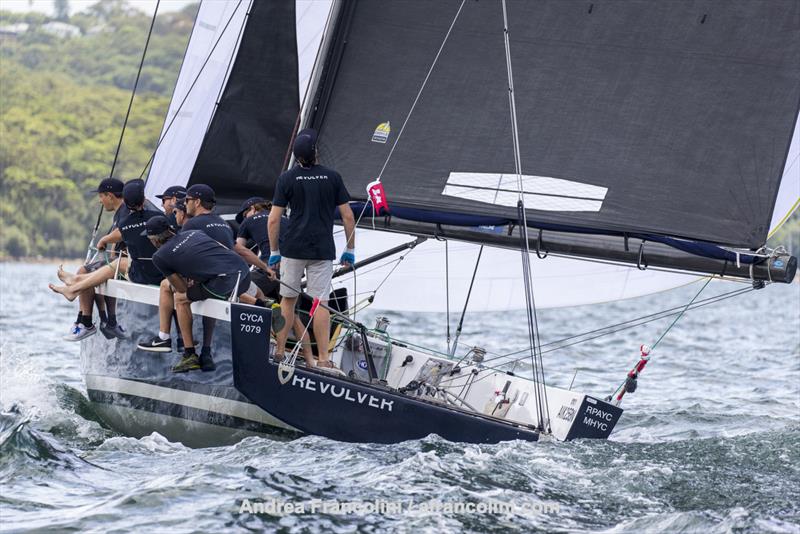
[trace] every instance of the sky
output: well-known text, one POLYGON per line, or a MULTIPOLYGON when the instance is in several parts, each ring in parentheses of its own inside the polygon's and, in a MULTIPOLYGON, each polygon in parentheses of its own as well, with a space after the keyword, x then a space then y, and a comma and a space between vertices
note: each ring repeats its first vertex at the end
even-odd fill
MULTIPOLYGON (((54 14, 53 0, 0 0, 0 9, 15 12, 25 12, 34 11, 44 13, 50 15, 54 14)), ((178 11, 188 4, 196 2, 198 0, 161 0, 161 4, 159 8, 159 12, 178 11)), ((148 14, 152 14, 158 1, 156 0, 128 0, 129 4, 148 14)), ((77 13, 98 2, 100 0, 69 0, 70 11, 70 15, 77 13)))

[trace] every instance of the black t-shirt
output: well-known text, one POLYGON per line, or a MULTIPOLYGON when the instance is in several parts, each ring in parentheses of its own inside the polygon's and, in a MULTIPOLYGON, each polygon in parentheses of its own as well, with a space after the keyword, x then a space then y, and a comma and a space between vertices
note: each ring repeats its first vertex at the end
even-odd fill
MULTIPOLYGON (((260 257, 264 260, 268 259, 271 249, 268 236, 268 227, 267 223, 269 215, 269 211, 262 211, 251 217, 244 219, 240 225, 237 237, 253 240, 257 244, 260 253, 260 257)), ((279 229, 279 243, 277 248, 283 248, 285 241, 285 236, 288 229, 288 217, 281 217, 281 223, 279 229)))
POLYGON ((176 210, 174 210, 168 215, 166 215, 168 222, 172 228, 176 230, 176 232, 181 230, 181 227, 178 225, 176 217, 176 210))
POLYGON ((232 229, 228 223, 218 215, 211 213, 197 215, 192 217, 186 221, 180 231, 196 230, 200 230, 206 233, 210 237, 231 250, 234 246, 234 234, 232 229))
POLYGON ((132 261, 128 276, 132 282, 148 284, 158 284, 163 278, 157 268, 153 265, 152 258, 156 250, 147 236, 141 235, 145 228, 146 221, 155 216, 163 215, 160 211, 146 209, 141 211, 133 211, 119 221, 118 227, 127 246, 128 252, 132 261))
POLYGON ((349 202, 350 198, 340 175, 336 171, 320 165, 304 168, 299 165, 279 176, 272 205, 291 208, 285 242, 281 247, 282 256, 300 259, 334 260, 336 254, 333 236, 333 223, 336 206, 349 202))
POLYGON ((158 249, 153 258, 153 262, 162 275, 166 277, 176 273, 200 283, 209 283, 220 293, 230 292, 236 284, 237 277, 244 278, 249 270, 247 265, 241 257, 233 251, 226 248, 200 230, 184 230, 168 241, 158 249))

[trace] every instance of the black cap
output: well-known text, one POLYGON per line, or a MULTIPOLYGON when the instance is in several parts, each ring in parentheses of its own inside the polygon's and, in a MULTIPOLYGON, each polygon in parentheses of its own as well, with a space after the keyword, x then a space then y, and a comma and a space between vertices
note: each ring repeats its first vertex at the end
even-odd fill
POLYGON ((309 162, 314 159, 316 152, 316 148, 317 134, 315 130, 311 128, 307 128, 298 133, 294 141, 293 152, 296 158, 309 162))
POLYGON ((90 192, 97 193, 101 193, 105 192, 112 193, 116 195, 122 194, 123 189, 124 185, 122 181, 115 178, 104 178, 100 183, 96 189, 90 192))
POLYGON ((125 204, 130 208, 134 208, 143 205, 145 200, 144 184, 143 180, 132 180, 125 184, 122 193, 125 204))
POLYGON ((186 194, 186 199, 194 198, 199 199, 202 201, 215 202, 215 193, 213 189, 209 186, 205 184, 195 184, 187 189, 186 194))
POLYGON ((186 193, 186 188, 182 186, 176 185, 167 188, 163 193, 159 195, 155 195, 155 197, 160 199, 169 198, 181 198, 185 197, 186 193))
POLYGON ((186 210, 185 197, 181 197, 176 200, 174 207, 174 209, 180 210, 184 212, 186 212, 186 210))
POLYGON ((245 201, 241 206, 239 211, 236 216, 236 222, 241 223, 244 218, 244 212, 248 210, 253 206, 260 203, 268 203, 263 197, 251 197, 245 201))
POLYGON ((145 230, 140 234, 143 235, 152 236, 161 234, 172 227, 166 217, 162 216, 155 216, 149 219, 148 219, 145 225, 145 230))

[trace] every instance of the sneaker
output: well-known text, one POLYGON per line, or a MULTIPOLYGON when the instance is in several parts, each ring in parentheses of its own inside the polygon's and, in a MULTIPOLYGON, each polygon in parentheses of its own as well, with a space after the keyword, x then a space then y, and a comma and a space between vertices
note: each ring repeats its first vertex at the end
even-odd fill
POLYGON ((272 315, 272 328, 273 332, 277 333, 282 331, 285 326, 286 322, 282 315, 280 304, 275 304, 271 305, 272 315))
POLYGON ((74 342, 80 341, 89 337, 97 333, 97 328, 93 325, 87 327, 82 324, 77 324, 73 329, 68 335, 62 338, 67 341, 74 342))
POLYGON ((121 325, 117 324, 112 327, 105 323, 101 323, 100 329, 103 334, 107 339, 111 339, 115 338, 120 339, 127 339, 127 334, 125 330, 121 325))
POLYGON ((75 334, 76 330, 81 323, 75 322, 70 327, 68 333, 63 336, 62 335, 62 339, 67 340, 72 340, 72 338, 75 334))
POLYGON ((110 340, 115 338, 114 334, 109 329, 106 322, 102 321, 101 320, 100 327, 100 331, 106 339, 110 340))
POLYGON ((199 360, 201 368, 203 372, 210 372, 215 370, 216 366, 210 353, 204 353, 206 354, 201 353, 199 360))
POLYGON ((172 367, 172 373, 182 373, 195 370, 201 370, 200 360, 197 354, 193 353, 189 354, 184 353, 179 363, 172 367))
POLYGON ((137 347, 142 350, 154 352, 172 352, 172 346, 171 339, 163 340, 157 335, 150 339, 150 340, 138 343, 137 347))

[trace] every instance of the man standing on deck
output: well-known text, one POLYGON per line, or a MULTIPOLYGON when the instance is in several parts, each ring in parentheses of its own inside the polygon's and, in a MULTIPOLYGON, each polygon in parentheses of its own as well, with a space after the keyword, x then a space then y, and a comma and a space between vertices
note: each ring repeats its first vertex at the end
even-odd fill
MULTIPOLYGON (((338 206, 347 239, 346 249, 341 258, 342 265, 351 265, 355 262, 354 251, 355 220, 349 204, 350 197, 338 172, 317 164, 316 133, 313 129, 303 129, 296 138, 292 149, 298 165, 282 174, 277 181, 272 209, 268 218, 269 241, 271 248, 269 266, 281 269, 281 306, 286 326, 277 334, 276 361, 283 358, 289 330, 294 323, 294 313, 303 274, 306 274, 308 296, 327 304, 335 254, 335 245, 333 237, 333 220, 338 206), (282 216, 288 206, 290 211, 283 252, 277 248, 282 216)), ((313 318, 313 332, 317 343, 319 360, 316 365, 321 368, 334 368, 328 353, 330 330, 330 314, 323 306, 317 306, 313 318)))

